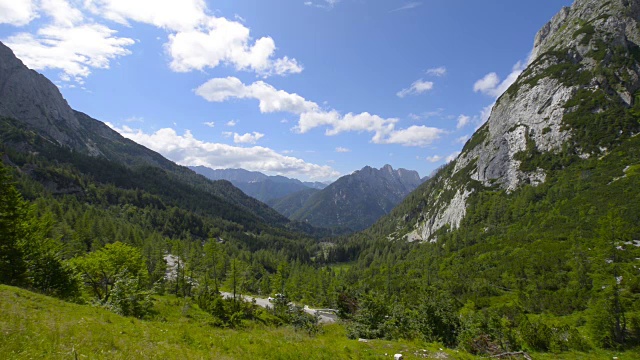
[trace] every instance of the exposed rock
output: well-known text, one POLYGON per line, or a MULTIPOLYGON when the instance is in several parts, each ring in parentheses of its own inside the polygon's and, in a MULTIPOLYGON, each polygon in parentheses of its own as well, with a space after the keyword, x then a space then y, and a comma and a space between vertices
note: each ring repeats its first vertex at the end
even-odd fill
MULTIPOLYGON (((76 149, 87 149, 87 145, 75 135, 80 127, 78 120, 57 87, 41 74, 29 69, 18 59, 14 55, 10 49, 0 42, 0 115, 17 119, 23 121, 46 134, 60 144, 76 149)), ((94 147, 91 152, 95 153, 100 151, 94 147)))
MULTIPOLYGON (((497 101, 487 122, 471 138, 453 165, 453 170, 447 175, 452 179, 434 179, 433 192, 424 194, 427 205, 419 216, 415 228, 405 236, 410 241, 432 241, 435 232, 446 225, 457 228, 466 214, 467 199, 473 192, 473 181, 479 182, 482 186, 498 188, 511 192, 524 184, 539 185, 546 180, 545 169, 522 168, 518 155, 531 152, 557 154, 566 146, 574 148, 579 157, 585 159, 594 155, 573 142, 574 133, 564 120, 566 115, 574 110, 566 106, 580 90, 594 91, 599 89, 627 106, 633 105, 634 95, 640 88, 640 67, 633 54, 639 52, 640 30, 637 23, 640 18, 640 0, 576 0, 571 7, 563 9, 537 33, 528 66, 515 83, 497 101), (624 66, 610 64, 616 52, 636 61, 624 66), (613 77, 598 75, 597 68, 612 66, 613 77), (456 194, 448 199, 439 198, 438 190, 456 194)), ((600 152, 607 151, 605 147, 600 147, 600 152)))

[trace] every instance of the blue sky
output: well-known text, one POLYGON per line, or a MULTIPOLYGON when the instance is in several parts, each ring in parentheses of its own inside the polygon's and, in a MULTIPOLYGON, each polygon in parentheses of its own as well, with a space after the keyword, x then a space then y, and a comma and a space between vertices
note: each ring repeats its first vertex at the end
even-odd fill
POLYGON ((423 177, 456 155, 470 135, 487 119, 491 105, 526 65, 536 32, 563 6, 569 6, 573 1, 505 0, 435 0, 413 1, 389 0, 259 0, 215 1, 193 0, 0 0, 0 40, 10 47, 27 66, 37 70, 56 83, 72 107, 106 123, 119 132, 183 165, 203 165, 215 168, 241 168, 309 180, 332 180, 368 165, 381 168, 384 164, 415 170, 423 177))

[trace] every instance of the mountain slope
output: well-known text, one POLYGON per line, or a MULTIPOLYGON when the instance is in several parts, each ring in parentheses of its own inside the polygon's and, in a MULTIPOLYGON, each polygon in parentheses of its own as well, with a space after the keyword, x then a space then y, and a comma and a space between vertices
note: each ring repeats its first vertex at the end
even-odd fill
POLYGON ((390 212, 403 198, 417 187, 422 181, 417 172, 403 169, 394 170, 389 164, 378 170, 368 166, 350 175, 344 176, 324 189, 316 192, 308 191, 299 192, 284 199, 280 199, 269 202, 274 208, 291 219, 307 222, 315 226, 324 227, 339 227, 348 228, 354 231, 365 229, 382 216, 390 212))
MULTIPOLYGON (((420 305, 430 298, 415 296, 416 289, 426 289, 452 301, 440 308, 454 309, 455 317, 473 328, 458 334, 459 346, 467 346, 479 353, 492 353, 476 344, 490 342, 503 352, 521 350, 512 334, 519 332, 529 348, 552 349, 551 333, 561 334, 562 347, 581 349, 592 347, 622 348, 640 345, 640 280, 638 265, 640 255, 640 65, 639 38, 640 0, 597 1, 577 0, 571 8, 564 9, 538 34, 532 62, 508 91, 498 99, 489 119, 465 145, 461 155, 438 172, 369 229, 341 241, 329 254, 338 261, 349 261, 352 293, 377 291, 400 303, 420 305), (570 344, 574 335, 584 336, 587 342, 570 344)), ((389 316, 397 310, 391 307, 389 316)))
MULTIPOLYGON (((72 110, 54 85, 43 76, 23 65, 4 44, 0 44, 0 116, 2 120, 2 144, 6 151, 18 154, 31 153, 57 163, 69 163, 79 171, 98 182, 128 189, 143 189, 161 197, 168 204, 184 207, 191 211, 232 221, 250 228, 259 227, 263 228, 274 227, 284 229, 297 226, 266 205, 246 195, 227 181, 210 181, 186 168, 175 164, 159 154, 123 137, 101 122, 85 114, 72 110)), ((52 187, 65 187, 59 184, 52 187)))
POLYGON ((465 217, 470 198, 483 192, 500 190, 512 192, 526 185, 537 186, 549 181, 554 172, 584 160, 600 157, 607 154, 640 131, 638 116, 640 80, 640 33, 637 20, 640 14, 640 4, 636 1, 619 0, 603 2, 591 0, 577 0, 571 8, 565 8, 548 23, 536 36, 530 64, 513 85, 497 101, 488 120, 466 144, 457 159, 446 167, 418 190, 399 211, 386 220, 394 223, 392 237, 423 241, 434 240, 437 230, 447 228, 458 228, 465 217))
POLYGON ((281 198, 293 193, 311 188, 322 189, 327 185, 317 182, 305 182, 281 176, 268 176, 259 172, 253 172, 242 169, 212 169, 202 166, 194 166, 189 168, 197 173, 202 175, 211 180, 227 180, 240 189, 246 194, 254 198, 264 202, 274 199, 281 198))

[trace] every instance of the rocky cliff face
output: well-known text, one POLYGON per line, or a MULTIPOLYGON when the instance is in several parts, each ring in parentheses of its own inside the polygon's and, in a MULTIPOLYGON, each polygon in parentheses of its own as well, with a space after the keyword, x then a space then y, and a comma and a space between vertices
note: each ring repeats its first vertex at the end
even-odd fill
POLYGON ((25 122, 34 128, 46 134, 58 144, 78 150, 85 150, 95 153, 99 153, 97 149, 76 136, 80 128, 80 124, 73 111, 60 93, 57 87, 41 74, 29 69, 18 59, 14 55, 10 49, 0 42, 0 116, 11 117, 25 122))
POLYGON ((615 124, 604 123, 604 113, 619 111, 634 106, 636 93, 640 87, 640 31, 638 24, 640 17, 640 0, 577 0, 570 8, 564 8, 536 34, 529 65, 514 84, 499 98, 492 110, 489 120, 470 139, 457 159, 432 179, 430 186, 423 189, 424 205, 406 239, 422 241, 433 240, 434 232, 447 225, 456 229, 465 215, 467 200, 473 193, 488 188, 513 191, 525 184, 538 185, 546 180, 548 168, 544 166, 544 157, 574 154, 582 158, 600 155, 608 150, 617 139, 632 136, 638 132, 638 120, 628 119, 615 124))

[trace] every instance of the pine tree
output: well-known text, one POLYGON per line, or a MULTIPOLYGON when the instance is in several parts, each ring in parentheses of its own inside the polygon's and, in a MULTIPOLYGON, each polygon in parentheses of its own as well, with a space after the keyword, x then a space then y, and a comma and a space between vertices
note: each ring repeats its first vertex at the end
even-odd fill
POLYGON ((26 264, 24 260, 24 253, 21 244, 26 237, 28 228, 26 222, 28 210, 27 205, 13 183, 9 170, 0 161, 0 283, 19 286, 25 284, 26 278, 26 264))

